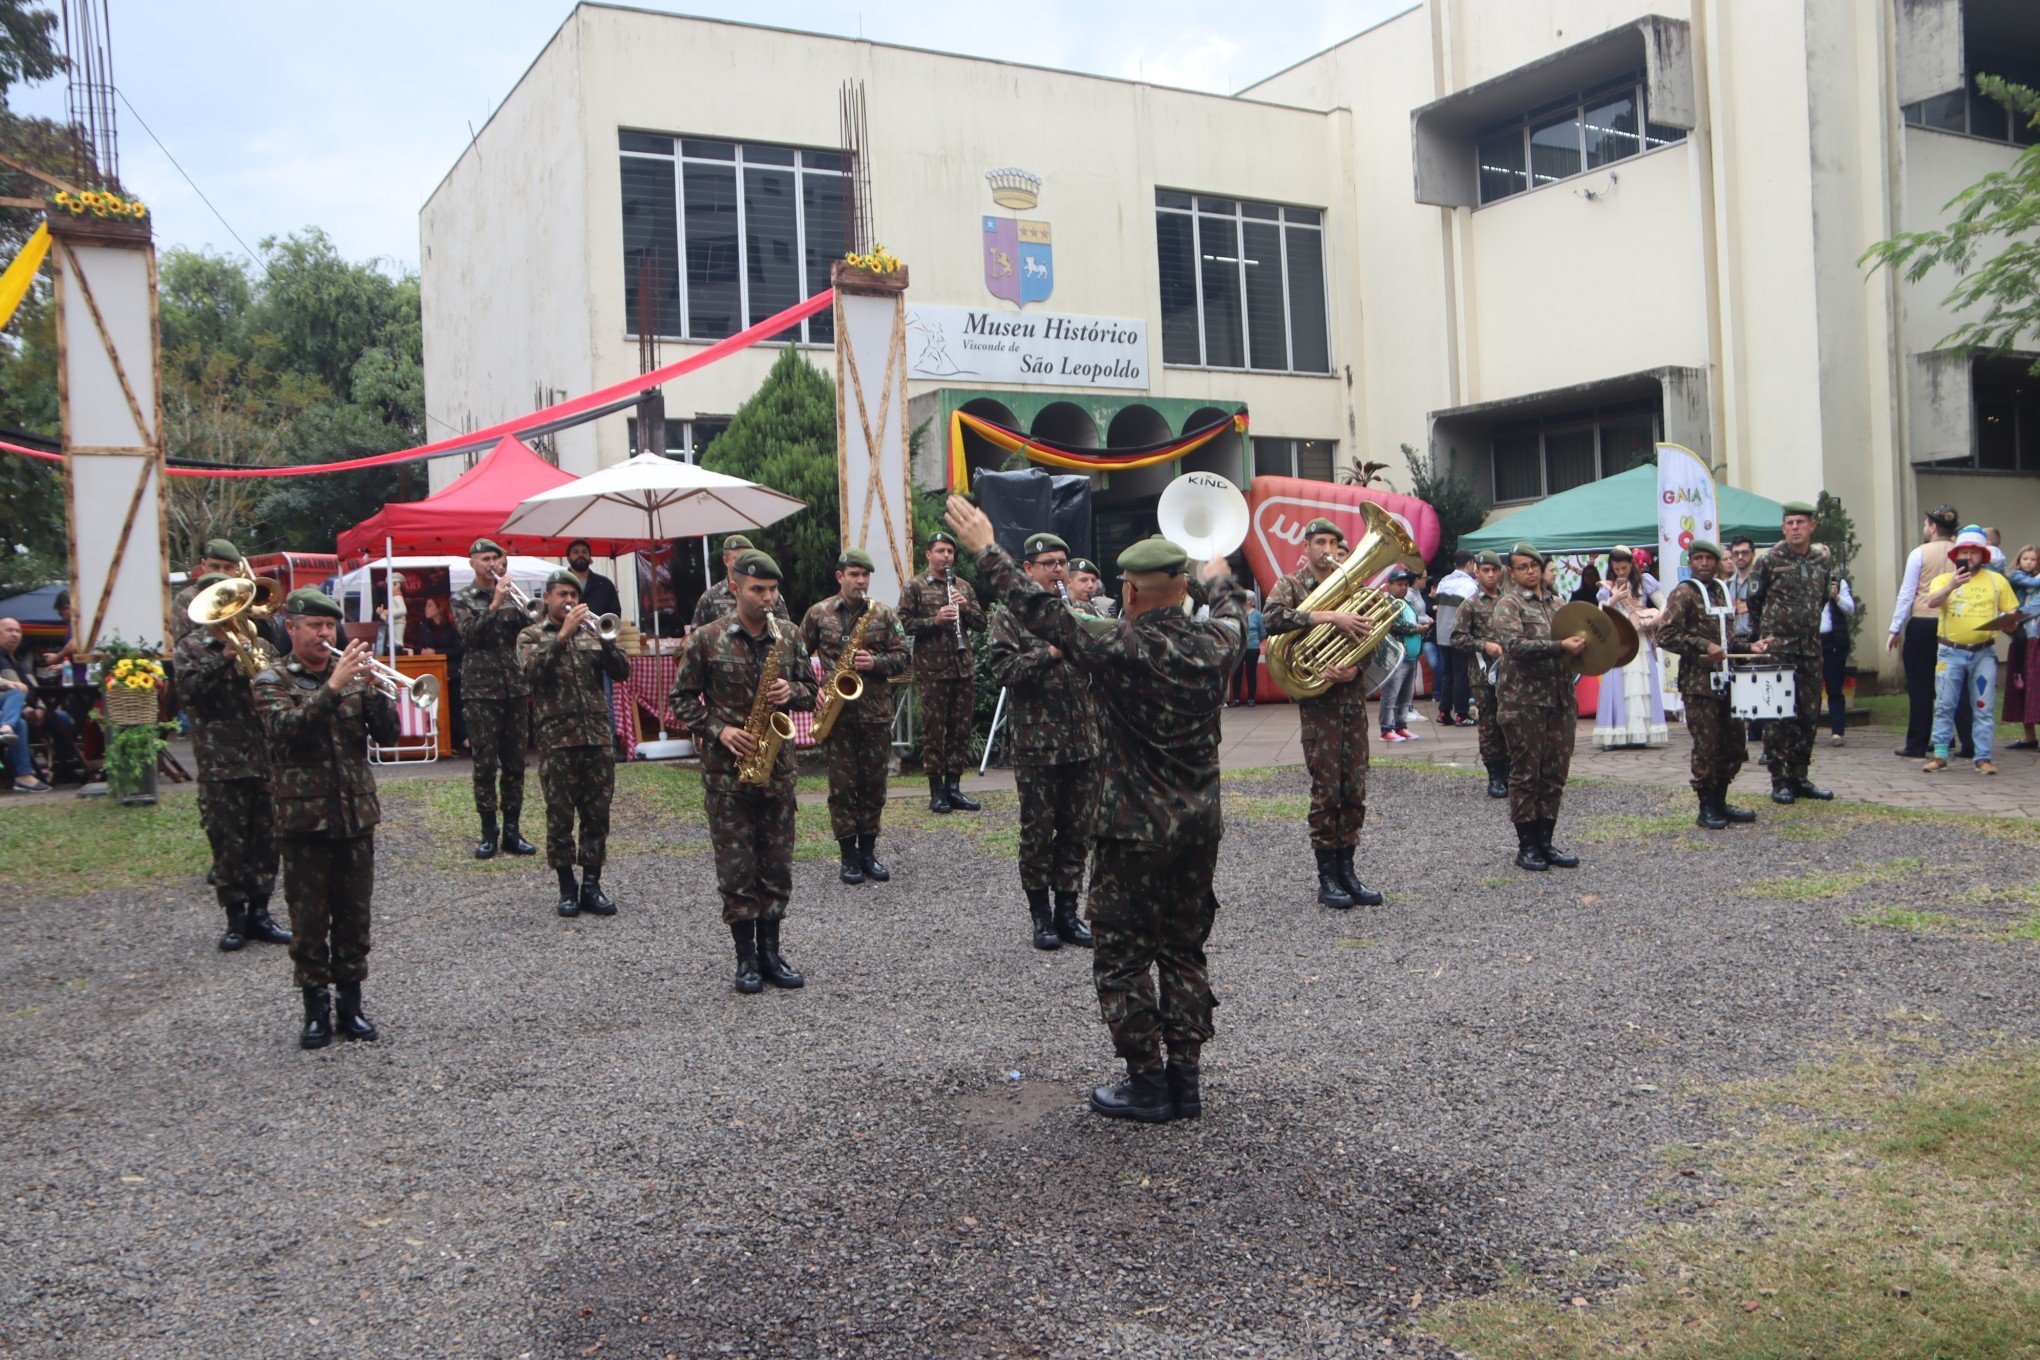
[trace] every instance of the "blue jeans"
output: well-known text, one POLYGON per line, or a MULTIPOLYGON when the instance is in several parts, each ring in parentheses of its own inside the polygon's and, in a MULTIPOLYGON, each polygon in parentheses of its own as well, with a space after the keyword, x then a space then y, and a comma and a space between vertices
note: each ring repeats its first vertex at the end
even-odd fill
POLYGON ((1996 709, 1995 695, 1998 664, 1994 646, 1972 651, 1943 642, 1937 644, 1935 712, 1931 734, 1935 754, 1945 760, 1953 742, 1957 710, 1966 706, 1972 709, 1975 757, 1978 762, 1992 759, 1996 709))
POLYGON ((33 772, 30 747, 30 736, 24 714, 27 696, 24 691, 8 690, 0 694, 0 725, 12 726, 16 739, 6 752, 9 767, 17 781, 30 776, 33 772))

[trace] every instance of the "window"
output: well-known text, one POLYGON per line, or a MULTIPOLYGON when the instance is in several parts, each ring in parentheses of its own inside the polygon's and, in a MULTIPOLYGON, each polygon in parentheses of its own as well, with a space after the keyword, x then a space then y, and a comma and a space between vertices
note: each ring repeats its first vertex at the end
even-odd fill
POLYGON ((1904 121, 1908 124, 2024 146, 2033 145, 2040 137, 2025 118, 2011 114, 2005 106, 1976 89, 1976 77, 1981 74, 1998 74, 2015 83, 2030 87, 2040 80, 2040 71, 1979 71, 1968 71, 1964 87, 1903 107, 1904 121))
POLYGON ((1334 480, 1337 441, 1323 440, 1252 437, 1253 475, 1288 476, 1328 482, 1334 480))
MULTIPOLYGON (((665 424, 665 444, 660 451, 668 457, 692 463, 698 463, 713 442, 730 424, 727 418, 698 417, 692 420, 666 419, 665 424)), ((628 453, 634 457, 640 450, 637 418, 627 418, 628 453)))
POLYGON ((1496 503, 1522 502, 1556 494, 1627 470, 1650 460, 1660 431, 1655 405, 1611 407, 1572 412, 1504 425, 1495 431, 1492 444, 1493 498, 1496 503))
POLYGON ((1684 139, 1685 131, 1647 121, 1643 74, 1638 71, 1571 96, 1542 105, 1521 116, 1488 127, 1475 141, 1479 201, 1484 204, 1578 175, 1684 139))
POLYGON ((1968 456, 1939 460, 1930 466, 1995 471, 2040 472, 2040 379, 2031 374, 2032 354, 1977 359, 1971 366, 1972 446, 1968 456))
POLYGON ((1317 210, 1158 189, 1156 224, 1164 363, 1170 365, 1322 374, 1330 372, 1322 213, 1317 210))
MULTIPOLYGON (((847 250, 848 176, 843 152, 682 138, 627 131, 619 133, 622 196, 626 331, 635 336, 648 324, 661 337, 706 340, 725 338, 829 287, 830 264, 847 250)), ((774 336, 773 340, 833 343, 833 316, 827 310, 774 336)))

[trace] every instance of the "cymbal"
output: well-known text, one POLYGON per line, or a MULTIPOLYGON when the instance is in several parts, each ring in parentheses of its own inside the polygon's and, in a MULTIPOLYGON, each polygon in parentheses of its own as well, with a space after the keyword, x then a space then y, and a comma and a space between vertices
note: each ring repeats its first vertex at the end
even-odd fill
POLYGON ((1566 656, 1565 663, 1575 674, 1599 676, 1620 665, 1625 649, 1633 655, 1638 642, 1634 628, 1625 617, 1591 603, 1575 601, 1562 606, 1553 618, 1551 635, 1556 641, 1578 636, 1587 638, 1586 650, 1576 656, 1566 656))
POLYGON ((1624 649, 1615 664, 1617 668, 1625 667, 1637 658, 1641 644, 1640 635, 1633 622, 1627 615, 1616 611, 1608 611, 1616 621, 1618 630, 1626 639, 1624 649))

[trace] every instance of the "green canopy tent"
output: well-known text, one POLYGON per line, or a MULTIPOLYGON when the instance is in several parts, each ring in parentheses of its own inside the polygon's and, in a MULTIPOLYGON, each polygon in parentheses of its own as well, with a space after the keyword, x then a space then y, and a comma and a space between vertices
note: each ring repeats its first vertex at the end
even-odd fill
MULTIPOLYGON (((1505 551, 1519 541, 1528 541, 1545 553, 1571 554, 1604 551, 1618 543, 1647 548, 1655 559, 1658 542, 1656 465, 1645 465, 1550 497, 1460 538, 1457 546, 1474 551, 1505 551)), ((1717 510, 1722 544, 1743 535, 1762 545, 1779 539, 1783 504, 1753 493, 1716 484, 1717 510)))

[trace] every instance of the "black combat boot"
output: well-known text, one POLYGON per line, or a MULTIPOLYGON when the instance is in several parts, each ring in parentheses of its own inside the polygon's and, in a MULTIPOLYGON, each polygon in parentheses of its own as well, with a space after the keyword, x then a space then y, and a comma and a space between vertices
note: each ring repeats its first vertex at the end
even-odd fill
POLYGON ((282 927, 271 917, 269 909, 270 893, 264 892, 252 898, 248 905, 243 933, 250 942, 288 945, 292 938, 290 932, 282 927))
POLYGON ((1081 917, 1078 904, 1078 894, 1073 891, 1057 891, 1055 895, 1055 929, 1061 941, 1077 947, 1090 948, 1094 943, 1093 934, 1081 917))
POLYGON ((520 856, 529 856, 537 853, 537 847, 524 839, 519 830, 516 817, 506 818, 502 833, 501 848, 508 853, 520 856))
POLYGON ((1094 1089, 1089 1098, 1090 1109, 1104 1117, 1150 1123, 1168 1122, 1177 1116, 1165 1071, 1131 1072, 1128 1079, 1114 1085, 1094 1089))
POLYGON ((868 834, 857 837, 859 855, 864 877, 870 881, 879 883, 888 882, 890 878, 889 870, 875 857, 875 848, 878 838, 877 834, 868 834))
POLYGON ((948 800, 953 809, 965 811, 981 811, 981 804, 967 796, 960 790, 959 777, 953 775, 948 778, 947 785, 948 800))
POLYGON ((482 837, 473 850, 474 857, 478 859, 489 859, 494 857, 498 851, 499 833, 497 820, 494 815, 483 815, 482 820, 482 837))
POLYGON ((760 919, 757 923, 757 950, 759 971, 764 980, 781 989, 798 989, 805 985, 805 977, 791 968, 782 957, 780 949, 781 921, 760 919))
POLYGON ((304 1022, 299 1041, 301 1048, 308 1050, 322 1048, 332 1041, 333 1033, 329 990, 323 986, 302 986, 301 991, 303 1000, 304 1022))
POLYGON ((1700 828, 1719 831, 1727 828, 1729 822, 1717 805, 1717 786, 1709 785, 1697 791, 1698 811, 1695 824, 1700 828))
POLYGON ((579 895, 580 910, 599 916, 613 916, 617 909, 612 900, 605 894, 600 885, 601 871, 600 867, 588 867, 583 872, 579 895))
POLYGON ((1792 778, 1780 768, 1774 767, 1772 771, 1772 780, 1771 798, 1774 803, 1781 805, 1790 805, 1796 802, 1797 796, 1792 778))
POLYGON ((380 1037, 374 1024, 363 1014, 360 981, 337 983, 335 987, 336 1013, 334 1023, 334 1033, 340 1040, 374 1042, 380 1037))
POLYGON ((846 885, 862 884, 866 880, 861 853, 858 847, 858 838, 854 836, 838 837, 840 857, 839 879, 846 885))
POLYGON ((1165 1067, 1166 1082, 1173 1108, 1174 1117, 1178 1119, 1194 1119, 1201 1115, 1201 1098, 1199 1086, 1199 1070, 1197 1066, 1171 1060, 1165 1067))
POLYGON ((559 916, 570 918, 578 915, 581 906, 579 889, 572 866, 561 866, 556 869, 559 885, 560 897, 556 905, 556 911, 559 916))
POLYGON ((1715 802, 1716 809, 1729 823, 1754 823, 1757 819, 1757 814, 1751 810, 1735 806, 1727 802, 1729 784, 1724 781, 1717 781, 1714 786, 1715 802))
POLYGON ((1493 799, 1502 799, 1508 797, 1508 770, 1506 761, 1489 762, 1486 767, 1488 775, 1487 795, 1493 799))
POLYGON ((1793 790, 1796 797, 1822 801, 1832 800, 1834 796, 1832 792, 1811 782, 1805 765, 1792 769, 1790 777, 1793 790))
POLYGON ((1321 905, 1331 908, 1344 910, 1356 906, 1355 901, 1345 886, 1337 864, 1337 851, 1322 849, 1314 849, 1318 874, 1317 900, 1321 905))
POLYGON ((1045 951, 1052 951, 1061 948, 1062 938, 1056 927, 1052 912, 1049 889, 1025 889, 1033 929, 1032 942, 1035 948, 1045 951))
POLYGON ((1358 877, 1355 865, 1356 847, 1347 847, 1336 852, 1335 862, 1342 884, 1355 903, 1360 906, 1381 906, 1385 900, 1382 894, 1366 887, 1358 877))
POLYGON ((931 773, 928 777, 930 792, 930 811, 939 814, 949 814, 953 809, 945 776, 931 773))
POLYGON ((1541 854, 1549 866, 1560 868, 1577 868, 1580 862, 1577 857, 1555 847, 1552 839, 1555 827, 1555 818, 1543 818, 1537 824, 1541 854))
POLYGON ((226 926, 217 943, 221 952, 237 952, 247 944, 247 902, 227 898, 222 895, 221 904, 225 911, 226 926))
POLYGON ((1533 871, 1547 871, 1551 866, 1544 856, 1539 833, 1542 824, 1534 821, 1515 824, 1519 845, 1519 849, 1515 861, 1517 867, 1533 871))
POLYGON ((758 923, 751 921, 740 921, 729 924, 735 946, 737 961, 734 979, 735 990, 743 994, 755 994, 762 991, 763 983, 760 973, 756 929, 758 923))

